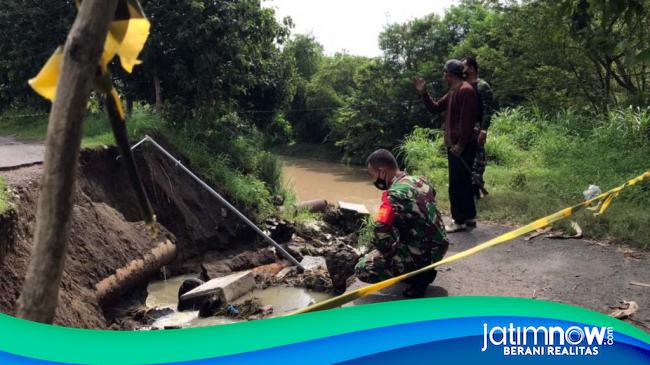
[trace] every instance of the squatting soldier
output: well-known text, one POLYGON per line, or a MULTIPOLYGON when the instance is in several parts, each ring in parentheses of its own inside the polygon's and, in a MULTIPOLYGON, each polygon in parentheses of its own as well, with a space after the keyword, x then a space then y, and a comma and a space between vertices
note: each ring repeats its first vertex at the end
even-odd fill
POLYGON ((484 187, 484 181, 483 177, 486 167, 487 160, 486 159, 485 145, 487 136, 487 132, 491 124, 492 117, 496 109, 496 105, 491 86, 484 80, 479 77, 478 73, 479 69, 476 60, 471 57, 465 57, 462 61, 464 65, 464 72, 466 76, 466 81, 472 85, 477 92, 479 108, 478 109, 478 118, 475 129, 476 130, 478 146, 476 156, 472 168, 472 178, 474 194, 478 200, 489 193, 484 187))
MULTIPOLYGON (((384 191, 374 230, 373 244, 375 249, 359 260, 355 270, 357 278, 365 282, 374 283, 421 268, 442 259, 449 245, 441 216, 435 204, 435 190, 425 178, 410 176, 400 170, 395 157, 387 150, 381 149, 372 153, 367 160, 368 172, 377 188, 384 191)), ((402 294, 406 297, 414 298, 424 296, 427 286, 436 278, 436 271, 432 270, 407 280, 410 285, 402 294)))

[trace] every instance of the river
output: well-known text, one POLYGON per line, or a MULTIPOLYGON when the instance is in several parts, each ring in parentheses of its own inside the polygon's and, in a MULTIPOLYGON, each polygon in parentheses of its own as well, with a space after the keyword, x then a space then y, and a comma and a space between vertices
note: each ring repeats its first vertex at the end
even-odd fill
POLYGON ((280 156, 283 166, 284 179, 286 184, 293 187, 298 201, 303 201, 315 199, 325 199, 331 204, 335 204, 339 201, 361 204, 365 205, 369 211, 374 212, 378 209, 381 192, 374 187, 367 173, 366 168, 357 166, 348 166, 343 164, 295 157, 280 156))

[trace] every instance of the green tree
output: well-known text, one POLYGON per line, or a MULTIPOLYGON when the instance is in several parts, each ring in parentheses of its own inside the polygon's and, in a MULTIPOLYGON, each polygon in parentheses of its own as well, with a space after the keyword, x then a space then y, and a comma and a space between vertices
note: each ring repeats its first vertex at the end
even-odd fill
POLYGON ((312 116, 311 112, 307 110, 307 94, 310 82, 321 67, 323 62, 323 48, 321 44, 317 42, 313 36, 297 34, 285 46, 283 52, 285 59, 292 64, 296 72, 296 76, 294 81, 295 87, 295 91, 292 97, 291 108, 286 117, 293 127, 294 134, 301 141, 310 141, 319 142, 319 138, 324 134, 320 131, 314 132, 311 124, 312 116))
POLYGON ((40 107, 44 109, 47 104, 28 87, 27 80, 34 77, 52 54, 56 47, 64 43, 67 32, 71 25, 75 15, 74 1, 69 0, 57 1, 49 0, 45 1, 27 0, 3 0, 0 4, 0 28, 2 32, 0 36, 0 108, 14 107, 28 105, 40 107))

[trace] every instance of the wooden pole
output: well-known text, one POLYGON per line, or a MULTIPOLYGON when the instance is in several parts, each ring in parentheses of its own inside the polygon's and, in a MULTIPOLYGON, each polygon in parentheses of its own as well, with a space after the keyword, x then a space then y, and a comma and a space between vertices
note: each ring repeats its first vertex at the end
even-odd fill
POLYGON ((26 319, 46 323, 52 323, 58 302, 58 293, 65 260, 67 240, 69 236, 73 194, 75 190, 75 184, 84 117, 86 113, 86 106, 93 84, 109 26, 115 12, 117 0, 83 0, 73 26, 68 35, 64 48, 64 56, 55 100, 50 113, 42 180, 42 185, 37 212, 34 245, 22 292, 18 302, 17 316, 26 319))

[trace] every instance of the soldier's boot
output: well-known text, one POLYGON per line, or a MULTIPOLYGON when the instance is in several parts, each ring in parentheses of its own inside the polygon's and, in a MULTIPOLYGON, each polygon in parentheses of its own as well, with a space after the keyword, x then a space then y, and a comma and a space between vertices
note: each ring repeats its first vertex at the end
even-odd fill
POLYGON ((435 279, 437 275, 437 270, 431 270, 420 274, 412 278, 406 280, 407 283, 411 285, 403 292, 403 296, 407 298, 419 298, 424 297, 427 288, 435 279))

